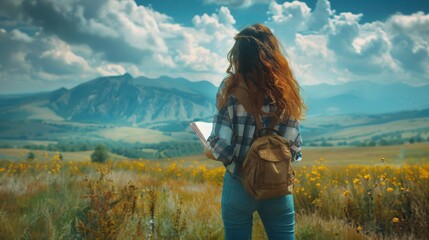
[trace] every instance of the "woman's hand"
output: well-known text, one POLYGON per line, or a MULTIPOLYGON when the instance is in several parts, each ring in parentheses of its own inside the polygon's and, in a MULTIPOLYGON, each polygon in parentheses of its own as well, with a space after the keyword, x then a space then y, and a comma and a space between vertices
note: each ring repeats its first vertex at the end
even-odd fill
POLYGON ((209 143, 206 143, 204 150, 204 153, 206 157, 213 160, 217 160, 213 154, 212 149, 209 143))

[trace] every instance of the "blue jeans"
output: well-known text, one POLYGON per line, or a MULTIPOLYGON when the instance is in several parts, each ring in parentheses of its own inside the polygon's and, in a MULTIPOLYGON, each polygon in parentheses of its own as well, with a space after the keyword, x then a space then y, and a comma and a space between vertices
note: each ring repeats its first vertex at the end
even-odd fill
POLYGON ((225 240, 238 240, 251 239, 252 235, 253 213, 257 211, 261 219, 268 237, 271 240, 275 240, 279 239, 286 240, 294 239, 294 206, 292 194, 271 199, 263 200, 256 200, 246 191, 239 178, 234 176, 227 171, 224 177, 221 207, 222 205, 222 217, 224 225, 225 240))

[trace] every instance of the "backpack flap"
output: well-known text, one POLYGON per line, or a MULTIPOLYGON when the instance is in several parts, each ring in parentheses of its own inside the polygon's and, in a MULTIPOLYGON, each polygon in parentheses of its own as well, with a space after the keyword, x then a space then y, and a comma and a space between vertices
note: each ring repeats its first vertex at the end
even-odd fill
POLYGON ((278 162, 283 161, 285 160, 285 156, 289 156, 290 155, 290 151, 284 146, 283 145, 279 148, 273 148, 259 149, 258 152, 259 157, 267 161, 274 162, 278 162))

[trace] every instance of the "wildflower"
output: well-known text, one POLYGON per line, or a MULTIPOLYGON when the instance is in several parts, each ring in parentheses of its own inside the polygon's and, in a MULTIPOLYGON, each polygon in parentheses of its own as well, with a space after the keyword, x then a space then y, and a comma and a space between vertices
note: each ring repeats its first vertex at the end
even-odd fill
POLYGON ((360 184, 360 180, 357 178, 356 177, 353 181, 354 184, 360 184))
POLYGON ((358 226, 357 229, 358 233, 359 232, 363 230, 363 227, 362 226, 358 226))
POLYGON ((419 174, 421 179, 428 179, 429 177, 429 171, 424 168, 419 168, 419 174))
POLYGON ((389 187, 387 188, 387 192, 393 192, 393 188, 389 187))
POLYGON ((385 159, 384 157, 381 157, 381 162, 384 163, 385 159))
POLYGON ((369 174, 366 174, 366 176, 365 174, 363 178, 368 181, 372 178, 371 177, 369 174))
POLYGON ((347 190, 343 192, 343 195, 346 197, 348 197, 350 194, 351 193, 347 190))
POLYGON ((400 220, 398 219, 400 218, 394 217, 392 220, 393 223, 399 223, 400 220))
POLYGON ((316 187, 320 187, 321 185, 322 184, 318 183, 317 182, 316 187))

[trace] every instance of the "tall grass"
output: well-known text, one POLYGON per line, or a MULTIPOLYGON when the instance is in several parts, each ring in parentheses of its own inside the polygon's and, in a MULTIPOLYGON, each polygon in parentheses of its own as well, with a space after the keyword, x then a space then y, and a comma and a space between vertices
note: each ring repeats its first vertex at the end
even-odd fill
MULTIPOLYGON (((223 167, 211 167, 199 162, 168 161, 164 162, 138 161, 110 161, 103 165, 86 162, 62 162, 56 153, 49 161, 18 162, 4 161, 0 163, 0 239, 222 239, 223 233, 220 207, 221 187, 224 171, 223 167)), ((296 167, 295 203, 297 215, 296 235, 299 239, 425 239, 429 234, 429 164, 395 166, 391 164, 388 159, 380 159, 379 163, 369 166, 336 166, 323 158, 314 162, 312 166, 296 167)), ((267 239, 260 220, 255 214, 253 235, 255 239, 267 239)))

